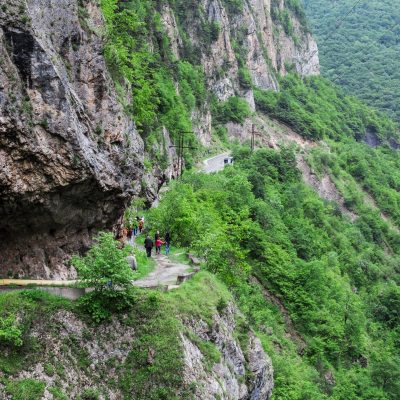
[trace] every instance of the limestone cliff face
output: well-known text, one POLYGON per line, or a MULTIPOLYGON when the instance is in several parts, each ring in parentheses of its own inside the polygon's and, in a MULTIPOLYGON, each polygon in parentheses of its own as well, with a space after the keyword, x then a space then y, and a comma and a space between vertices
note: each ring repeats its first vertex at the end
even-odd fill
MULTIPOLYGON (((136 375, 151 376, 149 369, 153 366, 158 369, 160 360, 164 355, 159 350, 156 343, 139 344, 142 332, 138 327, 129 322, 129 315, 122 315, 99 325, 89 324, 70 311, 59 310, 48 314, 46 320, 36 317, 29 326, 26 336, 35 339, 41 343, 41 353, 37 354, 38 348, 33 349, 28 361, 22 364, 19 371, 11 376, 6 373, 2 375, 12 381, 22 379, 33 379, 41 381, 45 386, 43 399, 53 399, 54 387, 68 399, 86 398, 83 393, 91 390, 98 394, 98 399, 147 399, 150 391, 159 387, 162 394, 163 387, 159 385, 172 377, 167 368, 157 371, 157 378, 141 388, 141 395, 137 396, 134 388, 129 394, 127 381, 136 375), (132 363, 132 357, 140 358, 143 353, 147 355, 143 361, 132 363), (136 351, 141 348, 141 355, 136 351)), ((234 305, 230 304, 227 309, 214 315, 210 326, 200 318, 192 317, 175 338, 176 344, 181 351, 179 362, 182 381, 173 398, 189 398, 195 400, 270 400, 274 384, 272 362, 264 351, 258 338, 249 330, 243 333, 248 337, 240 343, 235 337, 237 311, 234 305), (208 359, 204 346, 214 348, 220 353, 220 361, 208 359), (181 396, 180 391, 187 392, 190 387, 191 397, 181 396), (198 346, 199 342, 203 344, 202 351, 198 346)), ((0 399, 12 399, 6 392, 4 385, 0 381, 0 399)), ((156 326, 149 326, 147 332, 157 334, 161 343, 163 339, 156 326)), ((11 357, 13 353, 11 348, 6 348, 4 356, 11 357)))
MULTIPOLYGON (((188 35, 192 43, 200 54, 200 58, 205 71, 208 89, 221 101, 235 95, 245 98, 254 112, 255 107, 252 86, 262 89, 279 90, 277 76, 286 74, 289 67, 304 76, 319 74, 319 61, 317 44, 312 36, 301 24, 297 16, 286 7, 284 0, 280 0, 277 12, 288 12, 291 34, 286 33, 282 23, 273 19, 273 0, 249 0, 243 2, 243 9, 238 12, 233 12, 227 8, 224 0, 201 0, 199 6, 201 11, 192 16, 188 5, 188 17, 184 28, 180 27, 172 7, 165 4, 161 11, 163 24, 170 40, 172 52, 177 58, 181 57, 184 50, 184 42, 181 35, 182 29, 188 35), (214 34, 209 43, 204 43, 204 24, 211 24, 214 28, 214 34), (239 69, 245 69, 250 73, 251 83, 243 84, 239 69)), ((203 144, 208 145, 211 141, 211 128, 210 115, 207 107, 198 111, 193 119, 195 130, 203 144)))
POLYGON ((28 276, 73 276, 73 271, 66 270, 62 263, 70 253, 84 249, 89 244, 92 234, 102 229, 111 228, 120 216, 129 198, 139 191, 138 183, 142 174, 143 144, 135 129, 134 123, 127 118, 118 102, 102 56, 103 43, 98 33, 102 28, 102 17, 95 1, 57 0, 0 0, 0 275, 17 274, 28 276))
POLYGON ((201 320, 190 320, 185 323, 192 335, 204 342, 212 343, 222 355, 219 362, 207 367, 206 359, 195 342, 185 335, 181 335, 184 353, 185 366, 184 373, 184 380, 187 385, 195 385, 195 399, 204 400, 222 399, 231 400, 267 400, 271 397, 274 384, 272 362, 263 349, 260 341, 251 331, 247 332, 248 338, 246 345, 239 343, 235 336, 237 310, 233 304, 229 304, 225 312, 214 315, 211 326, 201 320))

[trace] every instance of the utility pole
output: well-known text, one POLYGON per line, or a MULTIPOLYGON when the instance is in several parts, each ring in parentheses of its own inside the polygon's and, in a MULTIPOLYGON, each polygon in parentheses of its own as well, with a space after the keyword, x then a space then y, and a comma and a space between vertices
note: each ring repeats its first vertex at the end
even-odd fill
POLYGON ((184 146, 184 135, 185 133, 189 133, 194 134, 193 132, 189 131, 179 131, 179 136, 177 141, 178 145, 170 145, 169 148, 175 148, 177 149, 178 163, 178 169, 177 174, 178 179, 181 175, 182 177, 183 169, 183 155, 184 149, 196 149, 196 147, 190 146, 184 146))
POLYGON ((256 125, 252 124, 252 128, 251 143, 251 151, 254 152, 255 146, 255 126, 256 125))

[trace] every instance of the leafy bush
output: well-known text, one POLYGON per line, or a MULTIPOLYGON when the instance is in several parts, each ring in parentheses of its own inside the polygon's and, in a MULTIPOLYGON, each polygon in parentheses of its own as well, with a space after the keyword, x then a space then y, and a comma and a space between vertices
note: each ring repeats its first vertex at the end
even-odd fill
POLYGON ((244 4, 244 0, 222 0, 223 5, 225 6, 228 12, 234 15, 239 14, 243 11, 244 4))
POLYGON ((120 243, 114 239, 112 233, 101 233, 95 240, 95 244, 89 251, 85 257, 73 256, 72 263, 75 267, 77 271, 79 279, 88 287, 93 287, 95 292, 106 293, 111 292, 125 290, 131 286, 131 281, 134 275, 126 259, 131 250, 128 246, 120 249, 120 243))
POLYGON ((3 317, 0 316, 0 344, 6 345, 10 345, 18 347, 22 345, 23 341, 22 340, 22 332, 18 325, 16 321, 16 317, 13 315, 10 315, 3 317))
POLYGON ((240 85, 244 88, 246 88, 248 89, 252 87, 252 78, 250 73, 248 69, 244 67, 240 67, 238 71, 238 76, 240 85))
POLYGON ((128 246, 120 249, 120 243, 114 239, 112 233, 101 233, 96 239, 96 243, 89 251, 85 257, 73 256, 72 263, 77 270, 78 276, 83 284, 94 289, 94 291, 84 296, 80 299, 80 304, 91 316, 97 322, 106 319, 110 316, 113 311, 120 311, 126 309, 131 305, 132 297, 131 292, 132 286, 131 282, 134 278, 134 274, 129 265, 126 259, 131 250, 128 246))
POLYGON ((382 289, 377 298, 377 302, 375 306, 374 313, 376 318, 381 321, 388 325, 389 327, 394 328, 398 327, 400 324, 400 290, 399 286, 395 285, 390 286, 382 289))
POLYGON ((84 400, 97 400, 101 397, 100 396, 99 392, 95 389, 89 388, 91 389, 85 389, 83 393, 81 395, 81 399, 84 400))
POLYGON ((233 122, 242 124, 245 120, 245 119, 251 115, 251 111, 249 106, 247 102, 243 99, 235 96, 232 96, 225 101, 220 103, 216 103, 213 114, 217 123, 224 124, 228 122, 233 122))

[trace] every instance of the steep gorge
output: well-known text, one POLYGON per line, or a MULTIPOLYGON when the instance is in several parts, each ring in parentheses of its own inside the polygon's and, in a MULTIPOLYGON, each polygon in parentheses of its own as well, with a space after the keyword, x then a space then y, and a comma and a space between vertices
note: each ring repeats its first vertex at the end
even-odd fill
MULTIPOLYGON (((118 91, 110 76, 104 54, 109 29, 104 22, 100 6, 112 5, 116 16, 124 3, 68 0, 1 1, 0 12, 0 189, 0 276, 61 277, 74 277, 74 270, 65 266, 70 254, 87 249, 94 234, 100 230, 113 228, 132 196, 143 193, 151 203, 163 181, 177 175, 176 152, 171 146, 177 139, 177 133, 162 121, 140 133, 145 139, 147 156, 151 159, 162 153, 164 158, 162 162, 155 160, 151 169, 143 170, 144 144, 136 128, 135 113, 128 112, 129 104, 135 101, 134 84, 123 77, 116 81, 118 91), (157 140, 146 140, 153 128, 157 140)), ((169 55, 155 70, 167 68, 169 62, 197 62, 204 66, 204 82, 206 94, 202 103, 184 110, 187 115, 186 126, 194 132, 196 141, 207 147, 212 143, 213 132, 220 124, 215 117, 215 105, 234 97, 245 98, 251 110, 255 109, 253 87, 277 90, 277 77, 291 67, 303 75, 317 74, 319 70, 316 43, 293 11, 285 7, 285 3, 256 0, 232 3, 219 0, 208 0, 188 5, 179 1, 147 3, 151 14, 160 17, 169 55)), ((250 136, 249 125, 228 124, 228 136, 235 136, 235 129, 244 130, 243 139, 250 136)), ((149 51, 156 51, 156 44, 161 38, 153 33, 147 38, 149 51)), ((183 87, 177 76, 172 76, 179 102, 183 87)), ((159 108, 158 112, 161 116, 166 112, 159 108)))

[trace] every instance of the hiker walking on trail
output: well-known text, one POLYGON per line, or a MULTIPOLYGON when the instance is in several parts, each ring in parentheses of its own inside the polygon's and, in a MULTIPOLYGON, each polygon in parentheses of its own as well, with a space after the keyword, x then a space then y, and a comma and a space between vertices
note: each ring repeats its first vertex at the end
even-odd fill
POLYGON ((144 244, 145 250, 146 248, 147 257, 151 257, 151 254, 153 246, 153 242, 150 237, 149 235, 148 235, 145 240, 144 244))
POLYGON ((169 231, 167 231, 165 237, 165 254, 168 255, 170 251, 170 235, 169 231))
POLYGON ((157 255, 161 254, 161 246, 166 243, 160 239, 162 238, 158 237, 155 242, 156 246, 156 253, 157 255))
POLYGON ((133 229, 133 236, 137 236, 138 232, 138 217, 135 219, 134 220, 132 225, 133 229))
POLYGON ((144 220, 145 219, 141 218, 138 224, 139 229, 139 233, 141 233, 143 229, 144 224, 144 220))
POLYGON ((157 229, 157 232, 155 234, 155 239, 153 240, 157 241, 160 237, 160 233, 157 229))
POLYGON ((132 241, 133 229, 129 227, 127 230, 127 240, 129 244, 132 244, 132 241))

